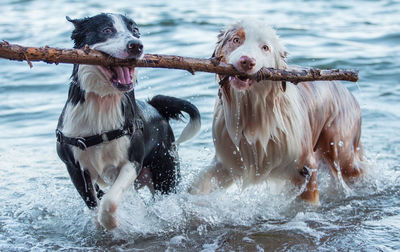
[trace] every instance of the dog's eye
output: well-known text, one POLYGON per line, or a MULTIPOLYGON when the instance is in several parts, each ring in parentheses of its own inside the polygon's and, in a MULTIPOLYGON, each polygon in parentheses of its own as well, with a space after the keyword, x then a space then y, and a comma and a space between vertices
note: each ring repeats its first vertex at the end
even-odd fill
POLYGON ((139 29, 135 27, 134 29, 133 27, 133 32, 139 34, 139 29))
POLYGON ((107 34, 111 34, 113 32, 111 28, 105 28, 104 30, 103 28, 103 33, 107 34))
POLYGON ((262 50, 267 51, 265 52, 269 51, 269 49, 268 45, 263 45, 262 48, 262 50))
POLYGON ((232 40, 234 44, 236 44, 240 43, 240 38, 238 37, 234 37, 236 38, 232 38, 234 39, 232 40))

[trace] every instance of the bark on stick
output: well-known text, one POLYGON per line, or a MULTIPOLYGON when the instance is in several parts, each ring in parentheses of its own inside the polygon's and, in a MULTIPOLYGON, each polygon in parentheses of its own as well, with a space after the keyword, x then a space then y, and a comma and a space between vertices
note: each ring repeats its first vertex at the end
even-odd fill
MULTIPOLYGON (((99 51, 89 49, 88 47, 81 49, 65 49, 53 48, 48 46, 42 47, 26 47, 15 44, 11 44, 5 41, 0 42, 0 58, 21 61, 27 61, 30 67, 32 67, 32 62, 39 61, 58 64, 63 63, 113 66, 129 66, 140 67, 163 68, 179 69, 186 70, 193 74, 197 71, 214 73, 227 76, 246 76, 239 72, 232 65, 221 62, 214 58, 204 59, 169 55, 149 54, 145 54, 143 58, 139 60, 124 60, 111 57, 99 51)), ((281 70, 269 68, 263 68, 256 74, 247 77, 250 79, 263 80, 286 81, 296 83, 307 81, 339 80, 350 81, 354 82, 358 81, 358 72, 351 70, 343 70, 339 69, 323 70, 312 68, 306 68, 299 70, 281 70)))

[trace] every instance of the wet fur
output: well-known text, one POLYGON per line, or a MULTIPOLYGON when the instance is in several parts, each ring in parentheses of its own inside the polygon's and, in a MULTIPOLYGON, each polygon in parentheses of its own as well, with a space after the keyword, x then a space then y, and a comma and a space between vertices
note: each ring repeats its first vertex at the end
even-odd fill
MULTIPOLYGON (((360 142, 361 126, 361 112, 358 103, 349 91, 338 82, 312 82, 295 84, 272 81, 253 82, 246 90, 238 90, 231 82, 223 85, 220 89, 220 97, 216 99, 212 131, 216 153, 213 163, 210 168, 202 172, 190 189, 192 193, 208 193, 220 187, 227 187, 237 179, 242 179, 244 187, 265 181, 269 178, 276 178, 291 182, 300 188, 304 188, 300 197, 316 204, 319 200, 318 187, 316 177, 317 170, 323 163, 328 164, 335 176, 340 176, 349 182, 363 173, 363 156, 360 142)), ((249 20, 236 23, 220 33, 213 56, 233 65, 239 69, 238 63, 241 56, 252 57, 257 61, 256 67, 247 73, 256 73, 262 66, 280 69, 287 69, 285 49, 274 30, 259 21, 249 20), (269 51, 263 52, 258 51, 263 44, 268 45, 269 51), (235 38, 239 38, 236 44, 231 41, 235 38)), ((225 76, 216 76, 220 80, 225 76)))

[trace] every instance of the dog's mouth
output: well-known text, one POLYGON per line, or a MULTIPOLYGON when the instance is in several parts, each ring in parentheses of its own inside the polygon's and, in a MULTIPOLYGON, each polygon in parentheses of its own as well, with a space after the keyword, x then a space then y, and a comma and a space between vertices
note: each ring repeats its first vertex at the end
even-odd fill
POLYGON ((122 92, 126 92, 132 90, 134 86, 133 80, 135 67, 126 67, 118 66, 114 67, 110 66, 105 67, 103 66, 98 66, 101 71, 105 76, 111 83, 115 88, 122 92))
POLYGON ((249 88, 252 84, 253 82, 254 81, 249 79, 244 76, 231 76, 229 79, 230 82, 233 87, 239 90, 245 90, 249 88))

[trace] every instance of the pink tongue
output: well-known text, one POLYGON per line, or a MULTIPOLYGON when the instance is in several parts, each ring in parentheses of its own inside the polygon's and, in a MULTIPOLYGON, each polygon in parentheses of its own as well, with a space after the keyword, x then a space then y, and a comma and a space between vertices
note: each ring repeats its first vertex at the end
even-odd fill
POLYGON ((132 81, 130 73, 130 69, 127 67, 119 67, 119 66, 114 68, 117 75, 116 81, 122 84, 126 84, 127 85, 132 83, 132 81))

